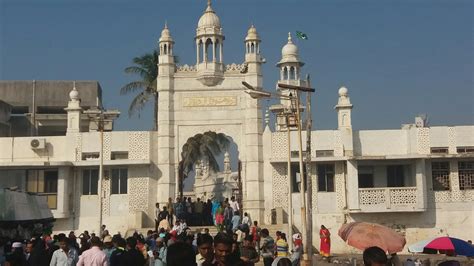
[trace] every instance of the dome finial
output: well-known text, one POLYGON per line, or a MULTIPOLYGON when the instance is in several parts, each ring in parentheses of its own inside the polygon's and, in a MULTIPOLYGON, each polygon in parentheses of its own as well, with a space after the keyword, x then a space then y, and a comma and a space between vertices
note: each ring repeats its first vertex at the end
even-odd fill
POLYGON ((164 29, 168 29, 167 22, 167 20, 165 20, 165 22, 164 29))
POLYGON ((291 32, 288 32, 288 43, 292 43, 292 41, 291 32))
POLYGON ((70 95, 70 100, 73 101, 77 101, 79 98, 79 93, 76 88, 76 81, 73 81, 73 88, 71 92, 70 90, 69 97, 70 95))
POLYGON ((211 0, 207 0, 207 6, 211 6, 211 0))

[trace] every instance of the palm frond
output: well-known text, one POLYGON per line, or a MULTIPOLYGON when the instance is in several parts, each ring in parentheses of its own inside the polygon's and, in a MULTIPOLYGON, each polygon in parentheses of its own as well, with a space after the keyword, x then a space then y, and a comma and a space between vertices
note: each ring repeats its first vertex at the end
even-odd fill
POLYGON ((120 90, 120 94, 122 95, 130 93, 141 89, 142 90, 146 88, 148 84, 146 82, 140 81, 132 81, 134 82, 130 82, 122 87, 120 90))
POLYGON ((137 113, 139 114, 143 109, 146 104, 151 98, 149 93, 146 93, 145 91, 140 93, 139 93, 132 101, 129 107, 128 113, 130 117, 137 113))

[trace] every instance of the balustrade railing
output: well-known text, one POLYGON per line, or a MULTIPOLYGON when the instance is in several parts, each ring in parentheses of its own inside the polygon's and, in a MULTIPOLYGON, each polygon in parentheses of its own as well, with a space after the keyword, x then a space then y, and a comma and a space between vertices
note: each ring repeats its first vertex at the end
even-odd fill
POLYGON ((417 187, 386 187, 382 188, 359 188, 359 206, 362 211, 381 211, 394 210, 394 211, 407 209, 412 210, 416 209, 417 199, 417 187))

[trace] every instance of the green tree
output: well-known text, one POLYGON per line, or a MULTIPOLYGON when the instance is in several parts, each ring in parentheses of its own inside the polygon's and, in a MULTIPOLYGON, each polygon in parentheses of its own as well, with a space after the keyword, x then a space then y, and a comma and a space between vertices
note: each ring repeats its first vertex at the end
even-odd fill
POLYGON ((202 134, 197 134, 187 140, 187 141, 183 146, 181 154, 181 160, 179 164, 178 182, 180 197, 182 197, 184 180, 193 169, 196 162, 201 161, 205 161, 209 162, 209 170, 218 171, 220 170, 216 157, 229 148, 230 141, 225 134, 208 131, 202 134))
POLYGON ((119 90, 122 95, 133 93, 138 93, 133 99, 129 107, 128 113, 130 117, 136 114, 140 117, 140 113, 148 102, 153 101, 154 107, 154 111, 153 130, 157 131, 158 113, 158 96, 157 87, 158 65, 158 53, 155 49, 152 53, 148 53, 141 56, 133 58, 134 65, 124 69, 125 73, 130 74, 138 75, 140 79, 129 83, 125 85, 119 90))

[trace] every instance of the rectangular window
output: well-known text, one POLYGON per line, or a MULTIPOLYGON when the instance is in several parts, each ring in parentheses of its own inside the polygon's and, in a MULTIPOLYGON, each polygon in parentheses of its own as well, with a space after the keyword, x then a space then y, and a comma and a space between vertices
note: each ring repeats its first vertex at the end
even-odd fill
POLYGON ((316 157, 333 157, 334 155, 334 150, 316 150, 316 157))
POLYGON ((462 161, 458 163, 459 179, 459 186, 460 190, 469 190, 474 189, 474 161, 462 161))
POLYGON ((46 196, 47 204, 50 209, 57 209, 57 202, 58 180, 58 170, 27 170, 26 181, 27 187, 27 191, 30 192, 36 193, 40 195, 46 196))
POLYGON ((112 169, 111 174, 112 172, 111 181, 111 194, 127 194, 128 176, 128 169, 124 168, 119 168, 121 169, 112 169))
POLYGON ((334 165, 332 164, 322 164, 317 166, 318 176, 318 191, 325 192, 333 192, 335 191, 334 186, 334 165))
POLYGON ((449 162, 432 162, 432 174, 433 190, 438 191, 450 190, 450 171, 449 162))
POLYGON ((431 147, 431 154, 448 154, 448 147, 431 147))
MULTIPOLYGON (((300 186, 301 178, 300 174, 299 163, 292 163, 291 166, 292 187, 292 191, 295 192, 293 193, 300 192, 300 186)), ((306 165, 304 165, 303 169, 304 175, 303 179, 303 183, 305 191, 306 191, 306 165)))
POLYGON ((468 146, 466 147, 457 147, 457 153, 461 154, 468 153, 474 153, 474 146, 468 146))
POLYGON ((404 187, 404 169, 403 165, 390 165, 388 166, 387 167, 387 186, 390 187, 404 187))
POLYGON ((374 186, 374 170, 372 166, 359 166, 358 169, 358 174, 359 188, 373 188, 374 186))
POLYGON ((97 195, 98 193, 98 188, 99 170, 97 169, 86 169, 84 170, 83 171, 82 194, 85 195, 97 195))
POLYGON ((115 160, 128 159, 128 152, 111 152, 111 160, 115 160))

